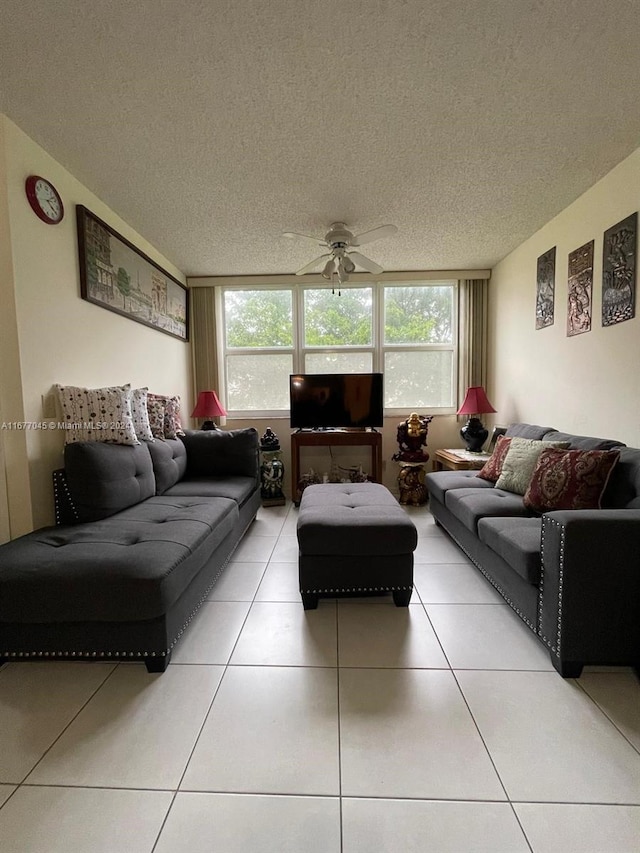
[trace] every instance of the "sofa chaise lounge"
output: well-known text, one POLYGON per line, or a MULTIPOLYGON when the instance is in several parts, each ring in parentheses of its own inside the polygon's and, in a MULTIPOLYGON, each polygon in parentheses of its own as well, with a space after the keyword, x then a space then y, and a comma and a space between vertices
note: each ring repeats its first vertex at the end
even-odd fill
POLYGON ((553 429, 529 424, 512 424, 505 436, 566 443, 571 450, 618 449, 620 454, 607 483, 600 509, 557 510, 539 513, 527 509, 521 495, 504 490, 477 476, 477 471, 442 471, 426 475, 431 511, 437 523, 442 526, 550 652, 553 665, 563 677, 579 677, 585 664, 640 666, 640 450, 626 447, 620 442, 559 432, 553 429))
POLYGON ((182 438, 144 443, 132 446, 86 441, 65 446, 65 469, 54 473, 57 526, 40 529, 0 546, 0 663, 17 659, 112 659, 143 660, 151 673, 165 671, 174 646, 208 594, 260 507, 258 432, 254 429, 227 431, 188 431, 182 438))

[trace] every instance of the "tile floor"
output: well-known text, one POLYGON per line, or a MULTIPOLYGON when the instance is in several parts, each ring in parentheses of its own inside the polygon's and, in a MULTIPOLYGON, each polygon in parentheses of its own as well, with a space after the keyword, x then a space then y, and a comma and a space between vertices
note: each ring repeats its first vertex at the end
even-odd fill
POLYGON ((413 602, 407 609, 394 607, 390 597, 321 601, 318 611, 303 611, 297 588, 296 508, 264 508, 179 646, 165 675, 149 675, 142 664, 7 664, 0 672, 0 850, 4 853, 258 853, 477 853, 638 853, 640 849, 640 684, 631 669, 587 669, 580 680, 562 680, 552 668, 545 650, 422 508, 410 510, 419 531, 413 602))

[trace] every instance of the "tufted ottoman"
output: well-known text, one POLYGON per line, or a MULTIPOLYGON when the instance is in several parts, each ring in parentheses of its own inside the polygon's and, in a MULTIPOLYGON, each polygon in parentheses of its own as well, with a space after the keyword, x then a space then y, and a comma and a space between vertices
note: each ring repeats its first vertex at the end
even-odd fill
POLYGON ((319 595, 332 596, 343 593, 356 594, 392 592, 396 606, 408 606, 413 588, 413 555, 417 542, 417 532, 414 524, 390 492, 382 485, 370 483, 326 484, 309 486, 303 491, 297 526, 299 549, 299 582, 304 609, 317 608, 319 595))

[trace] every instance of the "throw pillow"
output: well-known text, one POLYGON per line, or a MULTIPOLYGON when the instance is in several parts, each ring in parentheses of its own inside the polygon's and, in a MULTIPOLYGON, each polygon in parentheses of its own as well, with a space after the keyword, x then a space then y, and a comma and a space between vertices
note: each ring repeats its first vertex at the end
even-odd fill
POLYGON ((503 462, 501 473, 495 485, 496 487, 522 496, 526 491, 540 454, 545 447, 567 448, 570 442, 545 442, 537 440, 513 437, 503 462))
POLYGON ((74 386, 63 386, 57 383, 56 387, 65 425, 65 444, 84 441, 100 441, 128 445, 135 445, 139 444, 133 424, 131 406, 131 389, 129 385, 91 389, 74 386))
POLYGON ((481 470, 477 472, 476 476, 494 483, 498 480, 502 471, 503 463, 509 448, 512 439, 504 436, 499 436, 497 440, 495 448, 491 457, 485 464, 481 470))
POLYGON ((147 394, 147 408, 151 432, 153 438, 161 439, 165 438, 164 428, 165 406, 163 399, 159 398, 151 394, 147 394))
POLYGON ((601 499, 612 471, 619 458, 619 451, 589 450, 590 451, 549 449, 542 450, 524 496, 524 504, 528 508, 540 513, 560 509, 600 509, 601 499))
POLYGON ((153 394, 149 394, 147 398, 161 401, 164 406, 163 435, 164 439, 174 439, 185 434, 184 433, 181 422, 180 413, 180 396, 170 396, 153 394))
POLYGON ((136 437, 140 440, 154 441, 154 437, 152 433, 149 418, 147 404, 147 399, 148 387, 132 389, 132 415, 136 437))

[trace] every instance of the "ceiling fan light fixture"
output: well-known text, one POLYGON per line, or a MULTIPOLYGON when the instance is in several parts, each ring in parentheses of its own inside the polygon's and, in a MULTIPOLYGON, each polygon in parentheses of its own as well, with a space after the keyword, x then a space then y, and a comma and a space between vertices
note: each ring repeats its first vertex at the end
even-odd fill
POLYGON ((352 274, 355 270, 355 265, 351 259, 346 255, 342 260, 342 266, 344 270, 347 274, 352 274))
POLYGON ((331 257, 327 262, 321 274, 324 279, 331 280, 335 272, 335 258, 331 257))

